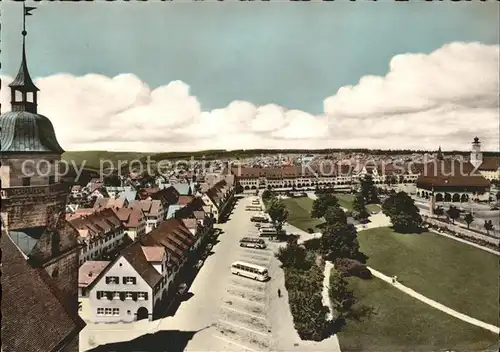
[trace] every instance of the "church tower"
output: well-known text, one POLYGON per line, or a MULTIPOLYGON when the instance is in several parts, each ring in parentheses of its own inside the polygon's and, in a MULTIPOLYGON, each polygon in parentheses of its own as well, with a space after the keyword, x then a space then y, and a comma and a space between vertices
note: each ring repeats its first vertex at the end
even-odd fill
POLYGON ((68 297, 77 313, 77 299, 79 254, 78 233, 65 219, 65 210, 70 185, 60 180, 57 170, 58 164, 64 151, 58 143, 53 126, 48 118, 37 113, 37 94, 39 90, 33 82, 28 70, 26 54, 26 36, 25 19, 33 8, 25 7, 23 2, 24 15, 22 35, 23 39, 21 65, 17 75, 10 85, 11 101, 11 110, 0 116, 0 152, 1 200, 1 212, 2 224, 17 247, 30 264, 34 267, 44 269, 53 280, 56 287, 68 297))
POLYGON ((481 142, 480 142, 478 137, 475 137, 472 143, 472 148, 470 156, 470 163, 476 168, 483 163, 483 156, 481 150, 481 142))

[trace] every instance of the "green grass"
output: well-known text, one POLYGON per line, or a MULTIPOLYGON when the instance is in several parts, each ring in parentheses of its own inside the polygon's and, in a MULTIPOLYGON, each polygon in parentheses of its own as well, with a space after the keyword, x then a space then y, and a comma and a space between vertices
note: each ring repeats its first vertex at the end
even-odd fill
POLYGON ((380 205, 376 204, 368 204, 366 207, 366 208, 369 213, 376 212, 377 212, 377 213, 381 211, 381 209, 380 205))
POLYGON ((361 251, 369 256, 368 265, 389 276, 397 275, 401 283, 430 298, 462 313, 491 324, 499 326, 498 309, 498 298, 499 286, 498 282, 499 262, 499 257, 495 255, 462 243, 428 232, 420 234, 402 234, 396 233, 391 229, 386 227, 366 230, 358 233, 361 251))
POLYGON ((289 213, 287 222, 292 225, 302 230, 307 231, 308 227, 309 228, 320 230, 316 227, 324 222, 324 220, 311 218, 310 214, 312 208, 313 200, 308 197, 300 197, 298 198, 292 198, 282 199, 287 208, 289 213))
POLYGON ((348 211, 352 211, 352 205, 354 198, 354 196, 350 194, 342 194, 336 193, 335 196, 336 197, 338 198, 340 206, 347 209, 348 211))
POLYGON ((100 164, 101 160, 108 160, 108 163, 103 162, 103 167, 106 168, 110 166, 110 162, 116 169, 118 166, 118 161, 124 161, 129 162, 133 160, 138 160, 149 155, 148 153, 130 152, 122 152, 100 151, 69 151, 62 154, 62 159, 63 159, 69 162, 72 161, 79 166, 85 163, 82 167, 93 170, 100 170, 100 164))
POLYGON ((498 335, 450 316, 417 300, 386 283, 376 278, 369 280, 363 280, 356 278, 349 278, 349 283, 360 303, 372 307, 375 313, 370 317, 359 322, 349 321, 343 331, 338 334, 341 349, 343 352, 356 351, 384 352, 389 351, 399 352, 406 351, 441 351, 450 350, 464 352, 498 350, 498 335))
MULTIPOLYGON (((350 194, 346 194, 336 193, 335 196, 339 199, 339 203, 341 207, 345 208, 349 211, 352 211, 353 207, 352 205, 354 200, 354 195, 350 194)), ((378 212, 381 210, 380 205, 376 204, 369 204, 365 206, 367 207, 366 208, 369 213, 374 212, 378 212)))

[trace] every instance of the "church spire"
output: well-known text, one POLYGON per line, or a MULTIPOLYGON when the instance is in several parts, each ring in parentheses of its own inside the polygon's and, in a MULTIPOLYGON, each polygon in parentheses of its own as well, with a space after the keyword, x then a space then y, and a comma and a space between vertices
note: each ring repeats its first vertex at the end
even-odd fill
POLYGON ((441 148, 441 147, 440 145, 437 153, 437 159, 440 160, 444 160, 444 158, 441 148))
POLYGON ((9 86, 11 89, 11 103, 12 111, 25 111, 33 113, 37 113, 37 93, 39 90, 33 82, 28 70, 26 56, 26 37, 27 33, 26 28, 26 16, 33 15, 29 12, 35 9, 35 7, 26 7, 23 1, 23 29, 22 34, 23 38, 22 49, 22 59, 20 68, 17 75, 13 81, 9 86))

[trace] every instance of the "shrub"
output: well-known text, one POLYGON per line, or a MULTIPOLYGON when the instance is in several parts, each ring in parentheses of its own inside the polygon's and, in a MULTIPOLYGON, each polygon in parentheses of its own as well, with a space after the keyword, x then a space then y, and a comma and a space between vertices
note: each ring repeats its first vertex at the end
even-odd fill
POLYGON ((314 238, 309 240, 308 240, 303 243, 306 249, 315 251, 320 249, 321 247, 321 239, 319 238, 314 238))
POLYGON ((335 268, 341 275, 346 277, 353 276, 358 277, 362 279, 371 279, 372 275, 371 271, 363 264, 357 260, 345 258, 337 258, 335 261, 335 268))
POLYGON ((310 234, 314 233, 314 229, 312 228, 307 228, 307 232, 310 234))
POLYGON ((331 322, 327 320, 327 316, 329 309, 323 305, 322 301, 323 279, 323 271, 315 265, 308 270, 299 270, 292 268, 285 268, 285 286, 288 292, 289 302, 295 328, 301 339, 319 341, 330 335, 330 330, 331 322))

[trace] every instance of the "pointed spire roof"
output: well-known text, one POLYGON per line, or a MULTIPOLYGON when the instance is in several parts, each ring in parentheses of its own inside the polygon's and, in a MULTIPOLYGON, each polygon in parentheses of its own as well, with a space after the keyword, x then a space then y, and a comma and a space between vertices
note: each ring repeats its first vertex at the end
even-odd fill
POLYGON ((39 90, 33 82, 29 73, 27 63, 26 57, 25 42, 26 31, 23 31, 22 61, 20 68, 17 75, 11 84, 9 84, 9 87, 17 89, 26 92, 35 92, 39 90))
POLYGON ((437 159, 439 160, 443 160, 444 158, 441 148, 441 147, 440 145, 437 153, 437 159))

